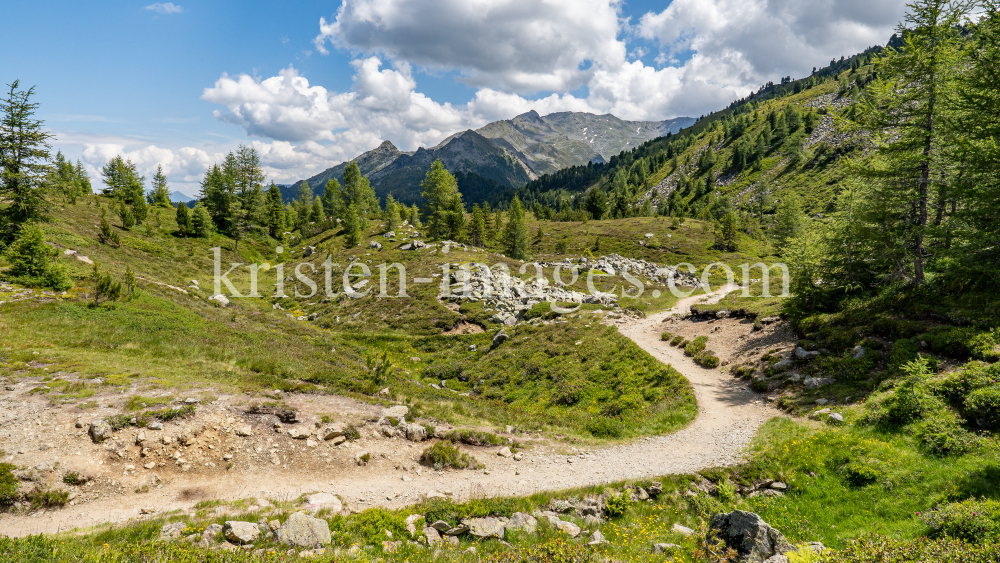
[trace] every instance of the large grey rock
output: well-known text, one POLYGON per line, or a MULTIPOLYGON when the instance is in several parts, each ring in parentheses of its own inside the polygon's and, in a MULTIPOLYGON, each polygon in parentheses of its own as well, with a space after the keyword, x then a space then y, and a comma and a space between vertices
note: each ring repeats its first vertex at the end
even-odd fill
POLYGON ((260 528, 256 523, 240 521, 227 521, 223 526, 222 532, 228 541, 237 544, 249 544, 254 542, 260 536, 260 528))
POLYGON ((501 331, 494 336, 492 340, 492 345, 494 349, 499 346, 509 339, 509 335, 501 331))
POLYGON ((343 510, 343 505, 340 499, 331 493, 316 493, 306 497, 305 502, 305 508, 314 514, 319 511, 325 509, 329 509, 334 515, 339 513, 343 510))
POLYGON ((801 360, 811 360, 820 355, 820 352, 816 351, 807 351, 801 347, 796 347, 794 353, 796 359, 801 360))
POLYGON ((225 295, 221 294, 217 294, 210 297, 209 298, 210 301, 214 301, 218 303, 223 307, 227 307, 230 303, 229 299, 225 295))
POLYGON ((694 535, 694 530, 688 527, 681 525, 678 523, 674 523, 671 530, 672 531, 686 537, 694 535))
POLYGON ((405 520, 405 525, 407 530, 410 534, 411 538, 417 536, 417 524, 425 518, 419 514, 414 514, 409 516, 405 520))
POLYGON ((303 249, 302 257, 305 258, 309 257, 313 254, 314 254, 316 250, 314 246, 308 246, 303 249))
POLYGON ((531 534, 535 533, 537 526, 537 520, 532 516, 528 514, 520 512, 516 512, 509 518, 505 526, 507 531, 521 531, 531 534))
POLYGON ((406 425, 406 436, 408 440, 418 442, 423 441, 427 439, 427 429, 421 425, 414 423, 406 425))
POLYGON ((183 522, 174 522, 174 523, 163 525, 161 528, 159 539, 162 541, 171 541, 180 538, 185 530, 187 529, 187 524, 183 522))
POLYGON ((392 418, 398 420, 404 419, 409 413, 409 408, 404 405, 398 405, 396 406, 390 407, 383 410, 382 416, 386 418, 392 418))
POLYGON ((681 548, 679 545, 671 543, 658 543, 653 545, 651 550, 653 554, 658 554, 669 553, 681 548))
POLYGON ((794 548, 780 532, 768 524, 757 514, 750 512, 735 510, 727 514, 717 514, 712 519, 711 528, 717 531, 719 538, 725 541, 727 545, 738 552, 740 561, 744 563, 762 563, 770 557, 794 550, 794 548))
POLYGON ((785 359, 778 362, 772 366, 775 371, 783 371, 790 368, 794 365, 794 361, 791 359, 785 359))
POLYGON ((303 512, 296 512, 289 517, 276 532, 276 536, 279 541, 288 545, 309 548, 322 546, 330 543, 331 535, 328 523, 324 520, 312 517, 303 512))
POLYGON ((344 435, 348 426, 343 423, 334 423, 326 426, 320 431, 320 436, 325 440, 331 440, 344 435))
POLYGON ((812 389, 832 384, 836 381, 832 378, 821 378, 807 377, 804 381, 804 386, 808 389, 812 389))
POLYGON ((109 422, 103 419, 95 419, 91 424, 89 430, 89 434, 94 443, 100 443, 111 437, 113 430, 109 422))
POLYGON ((423 529, 423 532, 427 538, 428 544, 433 547, 435 546, 439 546, 443 543, 441 537, 440 533, 437 529, 428 526, 423 529))
POLYGON ((860 345, 858 345, 853 348, 852 353, 852 358, 856 360, 865 357, 866 353, 866 349, 860 345))
POLYGON ((503 521, 497 518, 491 517, 473 518, 463 520, 463 524, 469 527, 469 534, 478 538, 482 538, 495 537, 500 539, 504 538, 505 525, 503 521))

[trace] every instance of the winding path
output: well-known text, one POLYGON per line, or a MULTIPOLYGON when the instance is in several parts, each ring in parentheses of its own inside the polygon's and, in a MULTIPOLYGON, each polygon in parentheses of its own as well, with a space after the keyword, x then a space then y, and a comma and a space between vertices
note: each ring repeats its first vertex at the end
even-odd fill
POLYGON ((392 458, 404 459, 404 464, 415 463, 422 448, 406 442, 364 439, 352 446, 355 450, 388 451, 392 454, 365 467, 342 467, 321 472, 300 472, 294 467, 265 469, 252 473, 177 478, 146 494, 120 496, 33 515, 5 515, 0 518, 0 534, 15 536, 62 531, 137 518, 140 507, 154 507, 158 513, 175 510, 191 513, 197 499, 188 498, 184 491, 199 490, 203 498, 234 499, 251 497, 291 500, 306 492, 324 491, 335 493, 354 507, 363 508, 376 505, 397 507, 413 503, 431 491, 441 491, 460 501, 475 497, 517 495, 618 481, 697 471, 709 467, 733 464, 744 459, 747 447, 762 424, 781 413, 765 405, 756 394, 721 371, 702 369, 678 349, 660 341, 661 322, 672 314, 689 312, 691 304, 712 299, 719 300, 731 287, 714 294, 695 296, 681 300, 674 309, 621 325, 619 330, 660 361, 671 364, 692 383, 700 411, 694 422, 674 434, 641 439, 631 443, 589 452, 540 449, 528 451, 520 462, 477 451, 477 456, 486 466, 486 471, 404 472, 392 458))

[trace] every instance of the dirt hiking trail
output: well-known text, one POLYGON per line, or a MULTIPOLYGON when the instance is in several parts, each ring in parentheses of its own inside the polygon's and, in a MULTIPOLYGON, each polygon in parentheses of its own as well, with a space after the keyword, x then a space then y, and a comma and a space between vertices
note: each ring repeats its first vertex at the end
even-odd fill
MULTIPOLYGON (((699 415, 688 427, 669 435, 639 439, 631 443, 590 451, 580 451, 560 444, 536 446, 524 452, 521 461, 497 455, 498 448, 476 448, 473 452, 486 469, 477 471, 436 471, 418 466, 418 458, 426 445, 375 435, 365 429, 360 440, 335 447, 329 443, 309 444, 255 427, 253 437, 236 438, 231 430, 240 422, 224 410, 206 412, 208 429, 184 447, 156 445, 171 462, 182 454, 198 467, 183 474, 170 463, 145 472, 135 443, 118 444, 118 450, 92 443, 76 429, 72 442, 39 454, 37 442, 60 439, 33 433, 48 425, 54 432, 72 428, 69 413, 54 413, 38 402, 29 416, 33 451, 25 447, 7 460, 23 467, 46 459, 43 454, 59 453, 62 467, 79 467, 94 480, 91 490, 84 487, 73 507, 0 515, 0 534, 11 536, 50 533, 146 518, 172 511, 194 514, 194 505, 201 500, 234 500, 253 497, 287 502, 309 492, 329 492, 338 495, 350 509, 360 510, 374 506, 399 507, 420 501, 425 495, 439 493, 460 501, 478 497, 517 495, 694 471, 740 462, 760 425, 782 414, 728 373, 700 368, 679 349, 659 340, 666 324, 675 315, 686 315, 693 303, 721 299, 732 287, 715 293, 684 298, 672 310, 620 323, 619 330, 660 361, 672 365, 691 382, 698 401, 699 415), (285 463, 260 462, 227 470, 221 454, 227 450, 233 462, 280 453, 285 463), (372 461, 359 467, 354 458, 369 451, 372 461)), ((370 416, 382 409, 337 397, 300 400, 327 402, 321 408, 370 416)), ((9 452, 26 443, 17 433, 6 434, 7 427, 0 443, 9 452)), ((9 394, 4 400, 11 405, 29 405, 25 396, 9 394)), ((739 329, 749 338, 750 326, 744 321, 739 329)), ((726 351, 715 349, 724 360, 726 351)), ((246 512, 262 509, 252 505, 246 512)))

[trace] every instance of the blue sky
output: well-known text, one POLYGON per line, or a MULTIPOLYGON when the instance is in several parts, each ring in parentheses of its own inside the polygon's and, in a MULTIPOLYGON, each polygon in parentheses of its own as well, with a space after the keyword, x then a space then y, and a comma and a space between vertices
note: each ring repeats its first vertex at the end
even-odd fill
POLYGON ((289 183, 356 155, 388 138, 404 150, 436 143, 453 132, 534 109, 542 113, 568 110, 615 114, 627 119, 652 120, 710 112, 764 82, 786 74, 801 75, 834 56, 848 55, 885 40, 904 11, 899 1, 692 0, 615 2, 611 0, 353 0, 259 3, 180 1, 169 4, 117 1, 88 3, 40 0, 7 4, 3 16, 15 33, 0 34, 4 81, 36 86, 39 115, 58 136, 54 146, 95 171, 115 153, 133 158, 146 173, 163 163, 175 188, 193 195, 203 168, 240 143, 253 143, 261 152, 269 177, 289 183))

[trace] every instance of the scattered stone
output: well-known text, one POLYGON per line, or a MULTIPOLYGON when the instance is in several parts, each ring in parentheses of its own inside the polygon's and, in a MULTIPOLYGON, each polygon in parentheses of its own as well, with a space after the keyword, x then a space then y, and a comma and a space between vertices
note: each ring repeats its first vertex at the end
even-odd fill
POLYGON ((404 405, 397 405, 383 410, 382 416, 388 418, 393 418, 399 420, 403 420, 409 413, 409 408, 404 405))
POLYGON ((306 497, 305 502, 305 508, 314 514, 324 509, 329 509, 334 515, 339 513, 343 510, 343 505, 340 499, 336 496, 330 493, 316 493, 306 497))
POLYGON ((674 532, 686 537, 694 535, 694 530, 679 524, 680 523, 674 523, 671 529, 674 532))
POLYGON ((433 547, 435 546, 439 546, 442 544, 442 540, 440 534, 438 530, 432 527, 426 527, 422 530, 424 534, 427 539, 429 545, 433 547))
POLYGON ((303 250, 302 257, 305 258, 309 257, 313 254, 314 254, 316 250, 314 246, 306 246, 303 250))
POLYGON ((773 556, 794 550, 794 548, 779 531, 769 525, 757 514, 750 512, 736 510, 727 514, 717 514, 712 519, 711 528, 717 531, 720 538, 730 547, 737 551, 743 563, 761 563, 773 556))
POLYGON ((154 462, 151 462, 144 464, 143 467, 148 470, 150 470, 156 467, 156 463, 154 462))
POLYGON ((411 423, 406 426, 406 438, 411 441, 417 442, 421 442, 427 439, 427 431, 425 427, 415 423, 411 423))
POLYGON ((382 250, 382 244, 377 242, 378 241, 370 241, 369 249, 373 249, 378 251, 382 250))
POLYGON ((676 544, 670 543, 657 543, 652 546, 652 553, 656 554, 660 554, 672 552, 680 548, 680 546, 676 544))
POLYGON ((775 370, 779 372, 790 368, 794 365, 794 361, 791 359, 785 359, 778 362, 771 367, 775 370))
POLYGON ((442 520, 439 520, 432 523, 430 527, 440 532, 445 532, 453 527, 448 523, 442 520))
POLYGON ((844 423, 844 419, 842 415, 838 413, 831 413, 828 418, 829 423, 838 424, 844 423))
POLYGON ((769 485, 770 488, 776 490, 783 491, 787 490, 788 486, 784 483, 775 481, 769 485))
POLYGON ((593 546, 608 543, 603 534, 599 531, 594 531, 591 535, 591 541, 587 544, 593 546))
POLYGON ((235 544, 249 544, 254 542, 260 534, 260 529, 257 524, 241 521, 226 521, 222 531, 227 540, 235 544))
POLYGON ((347 428, 347 425, 343 423, 334 423, 324 427, 320 433, 323 440, 331 440, 338 437, 344 436, 347 428))
POLYGON ((473 344, 469 346, 468 349, 470 352, 474 352, 477 351, 477 346, 474 344, 473 344))
POLYGON ((821 406, 825 405, 830 402, 826 399, 824 398, 820 398, 815 400, 815 404, 817 404, 821 406))
POLYGON ((803 383, 806 388, 809 389, 817 388, 835 383, 835 380, 832 378, 822 378, 806 377, 803 383))
POLYGON ((504 539, 505 524, 502 520, 492 517, 484 518, 472 518, 463 520, 462 524, 467 527, 470 535, 479 538, 495 537, 500 539, 504 539))
POLYGON ((94 443, 100 443, 111 437, 113 430, 110 424, 106 420, 100 419, 96 419, 91 424, 88 432, 94 443))
POLYGON ((858 345, 853 348, 852 353, 852 359, 857 360, 863 358, 867 353, 865 348, 860 345, 858 345))
POLYGON ((187 529, 187 524, 183 522, 176 522, 162 526, 159 538, 162 541, 171 541, 180 538, 185 530, 187 529))
POLYGON ((457 537, 469 532, 469 526, 463 523, 462 523, 444 532, 444 535, 448 536, 457 537))
POLYGON ((537 519, 527 513, 517 512, 512 514, 505 525, 505 529, 508 531, 520 531, 530 534, 534 534, 537 528, 537 519))
POLYGON ((405 526, 411 537, 415 537, 417 534, 417 523, 424 519, 420 514, 414 514, 407 517, 405 521, 405 526))
POLYGON ((498 456, 506 458, 510 458, 513 455, 510 449, 511 448, 504 446, 506 447, 501 448, 497 453, 498 456))
POLYGON ((210 301, 214 301, 218 303, 223 307, 227 307, 230 303, 229 299, 221 294, 217 294, 210 297, 209 298, 210 301))
POLYGON ((494 336, 492 340, 492 345, 494 349, 499 346, 509 339, 509 335, 501 331, 494 336))
POLYGON ((250 437, 253 435, 252 428, 247 424, 244 424, 236 426, 235 431, 236 435, 242 437, 250 437))
POLYGON ((290 516, 275 533, 278 540, 288 545, 309 548, 320 547, 330 543, 331 535, 328 523, 324 520, 312 517, 303 512, 296 512, 290 516))
POLYGON ((810 360, 815 358, 819 356, 821 352, 815 351, 807 351, 801 347, 796 347, 794 351, 794 355, 796 359, 801 360, 810 360))
POLYGON ((150 430, 162 430, 163 426, 162 423, 158 422, 154 422, 147 424, 146 428, 150 430))

